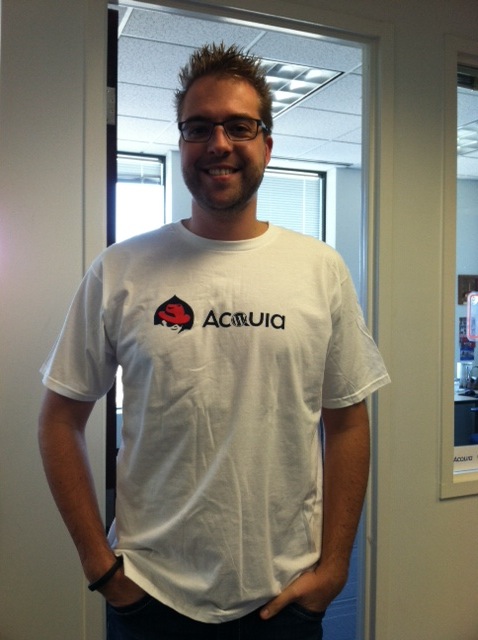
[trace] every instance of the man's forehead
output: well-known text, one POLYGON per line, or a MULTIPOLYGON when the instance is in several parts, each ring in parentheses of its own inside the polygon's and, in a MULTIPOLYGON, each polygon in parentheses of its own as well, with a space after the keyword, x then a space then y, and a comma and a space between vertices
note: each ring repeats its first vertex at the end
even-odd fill
POLYGON ((226 117, 234 116, 245 117, 259 117, 260 99, 255 89, 247 80, 240 78, 207 75, 195 80, 186 94, 181 115, 182 119, 194 117, 216 117, 218 113, 222 111, 226 117))

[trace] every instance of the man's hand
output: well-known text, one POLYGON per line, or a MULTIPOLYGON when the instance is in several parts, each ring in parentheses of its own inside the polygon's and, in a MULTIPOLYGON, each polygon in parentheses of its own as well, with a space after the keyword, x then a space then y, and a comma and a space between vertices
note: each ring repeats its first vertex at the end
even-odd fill
POLYGON ((323 409, 325 437, 323 527, 321 558, 315 570, 303 574, 291 584, 278 596, 265 605, 260 613, 264 620, 277 614, 283 607, 294 602, 311 611, 322 612, 340 592, 346 583, 351 552, 359 521, 368 478, 369 460, 369 430, 367 409, 364 401, 338 409, 323 409))
MULTIPOLYGON (((73 400, 48 390, 45 395, 39 422, 39 439, 46 475, 59 510, 77 547, 86 578, 90 583, 96 581, 112 567, 116 558, 108 543, 95 492, 85 440, 85 428, 94 403, 73 400)), ((121 567, 99 591, 114 606, 126 606, 140 600, 146 593, 125 575, 121 567)))
POLYGON ((289 604, 294 602, 307 609, 314 612, 323 612, 344 587, 347 579, 347 568, 340 570, 334 566, 330 568, 320 565, 313 571, 304 573, 272 600, 263 607, 260 614, 264 620, 272 617, 289 604))
POLYGON ((123 568, 120 568, 115 574, 104 586, 97 590, 102 594, 109 604, 115 607, 124 607, 135 603, 145 596, 146 592, 130 579, 125 576, 123 568))

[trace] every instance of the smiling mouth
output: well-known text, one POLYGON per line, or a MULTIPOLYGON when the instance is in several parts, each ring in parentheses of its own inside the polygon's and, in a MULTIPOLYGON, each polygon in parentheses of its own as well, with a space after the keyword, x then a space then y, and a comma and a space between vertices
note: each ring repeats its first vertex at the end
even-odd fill
POLYGON ((226 168, 213 168, 211 169, 207 169, 206 172, 208 175, 215 176, 219 176, 230 175, 236 172, 237 171, 236 169, 226 168))

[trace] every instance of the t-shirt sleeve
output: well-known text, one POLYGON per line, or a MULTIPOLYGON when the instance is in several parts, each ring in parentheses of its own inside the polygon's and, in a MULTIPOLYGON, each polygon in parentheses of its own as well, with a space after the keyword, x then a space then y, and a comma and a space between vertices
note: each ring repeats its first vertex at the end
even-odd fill
POLYGON ((60 334, 47 359, 40 369, 46 387, 60 394, 73 399, 85 401, 93 401, 99 399, 111 388, 116 374, 117 364, 114 351, 105 332, 103 308, 103 288, 101 262, 97 260, 86 274, 73 300, 60 334))
POLYGON ((328 350, 324 375, 323 398, 323 406, 327 408, 340 408, 357 403, 390 381, 383 359, 365 323, 362 311, 359 305, 354 287, 345 264, 339 261, 337 274, 338 284, 337 304, 332 313, 333 330, 328 350))

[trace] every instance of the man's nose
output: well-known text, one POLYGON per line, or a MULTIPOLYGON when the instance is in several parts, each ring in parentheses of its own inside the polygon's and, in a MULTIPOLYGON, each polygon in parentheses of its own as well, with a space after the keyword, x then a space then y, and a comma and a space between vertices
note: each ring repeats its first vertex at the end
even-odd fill
POLYGON ((232 147, 232 142, 227 135, 223 125, 221 124, 215 124, 210 138, 208 142, 208 149, 213 152, 228 150, 232 147))

